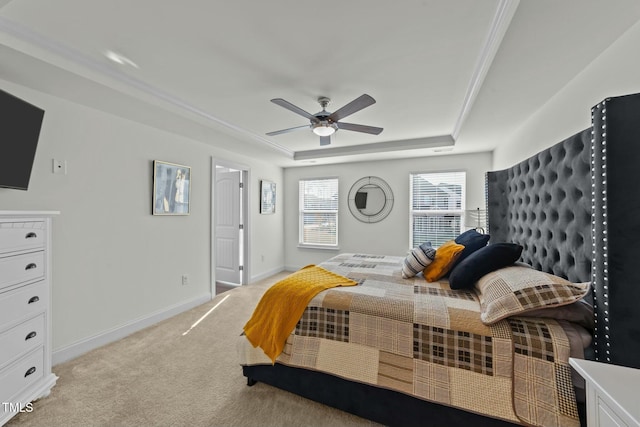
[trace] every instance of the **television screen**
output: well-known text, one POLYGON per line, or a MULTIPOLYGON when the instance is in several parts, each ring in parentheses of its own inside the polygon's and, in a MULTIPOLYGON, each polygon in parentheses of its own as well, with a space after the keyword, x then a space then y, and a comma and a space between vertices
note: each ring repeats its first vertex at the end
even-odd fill
POLYGON ((1 90, 0 92, 0 187, 27 190, 29 183, 44 114, 43 110, 1 90))

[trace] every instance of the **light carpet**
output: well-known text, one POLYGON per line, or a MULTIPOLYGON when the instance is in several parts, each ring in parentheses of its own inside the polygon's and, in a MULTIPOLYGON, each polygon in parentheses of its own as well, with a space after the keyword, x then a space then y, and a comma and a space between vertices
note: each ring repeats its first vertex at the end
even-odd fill
POLYGON ((222 293, 207 303, 53 368, 59 380, 49 396, 35 402, 33 412, 19 414, 8 423, 6 427, 29 426, 84 426, 365 426, 378 425, 361 418, 311 401, 261 383, 248 387, 237 360, 236 343, 244 325, 251 315, 261 296, 269 286, 286 275, 282 273, 268 279, 222 293))

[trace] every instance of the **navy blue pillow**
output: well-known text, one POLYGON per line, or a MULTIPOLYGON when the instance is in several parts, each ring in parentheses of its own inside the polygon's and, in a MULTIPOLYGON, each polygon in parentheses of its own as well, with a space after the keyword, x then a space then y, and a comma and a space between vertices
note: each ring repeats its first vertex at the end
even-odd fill
POLYGON ((482 234, 478 232, 474 229, 471 229, 464 232, 458 236, 454 239, 455 243, 463 245, 465 247, 461 254, 456 261, 452 267, 452 269, 470 255, 480 249, 486 246, 491 236, 487 234, 482 234))
POLYGON ((511 243, 496 243, 480 248, 454 267, 449 276, 449 282, 451 289, 470 289, 484 275, 501 268, 514 264, 519 258, 522 252, 523 247, 517 244, 511 243))

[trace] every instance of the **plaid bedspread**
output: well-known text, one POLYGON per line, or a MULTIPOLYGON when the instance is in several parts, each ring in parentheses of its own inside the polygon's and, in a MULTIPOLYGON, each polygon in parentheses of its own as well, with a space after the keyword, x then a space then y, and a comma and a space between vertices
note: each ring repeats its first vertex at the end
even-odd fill
MULTIPOLYGON (((451 290, 446 280, 429 284, 421 275, 403 280, 401 273, 402 257, 359 254, 341 254, 319 265, 358 282, 358 286, 325 290, 312 299, 277 360, 281 364, 325 372, 348 379, 395 390, 423 399, 522 424, 540 426, 580 426, 568 361, 570 349, 568 339, 561 326, 552 319, 518 317, 508 318, 488 327, 480 321, 480 304, 474 290, 451 290)), ((258 348, 253 348, 243 336, 239 348, 242 365, 271 364, 271 360, 258 348)))

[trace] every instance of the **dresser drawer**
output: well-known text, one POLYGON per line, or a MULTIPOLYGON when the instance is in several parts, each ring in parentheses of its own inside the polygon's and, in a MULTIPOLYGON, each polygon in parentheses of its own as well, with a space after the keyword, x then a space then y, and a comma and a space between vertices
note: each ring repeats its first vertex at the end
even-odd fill
POLYGON ((44 337, 45 321, 44 314, 16 326, 0 334, 0 367, 7 365, 13 360, 22 355, 42 345, 44 341, 44 337))
POLYGON ((11 286, 43 278, 45 273, 44 256, 44 251, 35 252, 0 258, 0 289, 11 286))
POLYGON ((47 310, 49 303, 48 286, 45 280, 4 293, 0 293, 0 332, 6 324, 16 322, 31 317, 39 312, 43 312, 47 310))
POLYGON ((45 223, 42 221, 17 221, 15 222, 0 222, 0 254, 17 251, 30 250, 44 248, 45 240, 45 223))
POLYGON ((24 357, 15 363, 0 371, 0 402, 11 402, 11 398, 18 395, 20 392, 43 377, 44 357, 44 350, 42 347, 24 357))

